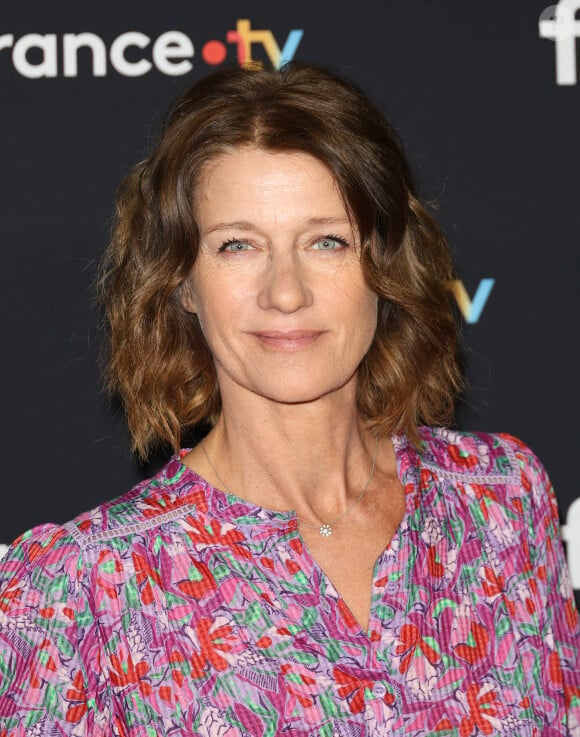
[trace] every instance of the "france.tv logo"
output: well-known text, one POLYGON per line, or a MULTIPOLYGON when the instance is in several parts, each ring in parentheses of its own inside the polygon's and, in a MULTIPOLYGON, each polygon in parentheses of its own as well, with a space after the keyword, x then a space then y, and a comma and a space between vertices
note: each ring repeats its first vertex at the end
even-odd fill
MULTIPOLYGON (((122 76, 136 79, 154 70, 168 76, 182 76, 193 71, 196 46, 189 35, 180 30, 163 31, 155 37, 134 30, 121 33, 108 44, 97 34, 87 31, 76 33, 27 33, 18 37, 13 33, 0 33, 0 79, 8 72, 30 79, 75 78, 81 76, 106 77, 111 70, 122 76)), ((226 61, 229 51, 234 52, 238 63, 241 67, 262 66, 266 60, 276 69, 293 59, 304 34, 302 29, 291 29, 281 47, 270 29, 254 30, 249 19, 238 19, 235 30, 226 31, 225 42, 214 39, 201 44, 201 57, 206 64, 216 66, 226 61)))

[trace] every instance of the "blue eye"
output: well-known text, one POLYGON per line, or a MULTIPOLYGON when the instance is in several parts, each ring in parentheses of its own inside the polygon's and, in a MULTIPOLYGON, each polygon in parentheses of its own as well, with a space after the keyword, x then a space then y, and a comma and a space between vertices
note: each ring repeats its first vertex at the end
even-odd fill
POLYGON ((317 250, 331 251, 338 250, 339 248, 348 246, 347 242, 343 239, 336 236, 326 236, 312 245, 317 250))
POLYGON ((227 241, 220 247, 220 251, 234 252, 238 252, 245 251, 250 249, 250 245, 242 241, 234 239, 227 241))

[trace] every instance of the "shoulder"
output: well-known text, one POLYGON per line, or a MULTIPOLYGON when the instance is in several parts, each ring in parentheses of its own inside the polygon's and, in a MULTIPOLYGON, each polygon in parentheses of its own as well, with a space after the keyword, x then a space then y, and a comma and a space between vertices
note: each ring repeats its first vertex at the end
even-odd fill
POLYGON ((205 488, 207 484, 178 460, 173 458, 154 476, 139 483, 124 494, 80 515, 65 526, 80 544, 93 543, 114 538, 118 535, 132 534, 149 529, 184 514, 192 507, 205 507, 205 488))
POLYGON ((453 491, 466 499, 479 497, 478 486, 493 487, 496 500, 523 510, 527 509, 529 515, 548 514, 553 518, 557 516, 557 502, 547 472, 534 452, 521 440, 506 433, 463 432, 442 428, 425 428, 420 428, 421 444, 419 450, 420 466, 442 481, 446 480, 453 491))
POLYGON ((429 468, 438 476, 474 483, 524 484, 531 479, 546 480, 545 470, 535 454, 527 445, 517 438, 505 433, 468 432, 439 428, 420 427, 421 446, 419 452, 422 466, 429 468))
POLYGON ((54 581, 57 586, 66 587, 70 591, 75 588, 82 566, 82 558, 79 547, 71 534, 62 526, 54 524, 44 524, 27 531, 17 538, 0 561, 0 610, 6 612, 21 596, 24 590, 32 592, 46 588, 54 581))
POLYGON ((510 511, 506 518, 514 515, 529 528, 530 535, 536 534, 539 528, 557 530, 559 516, 556 496, 546 470, 534 452, 524 443, 514 436, 504 433, 463 432, 441 428, 420 428, 422 444, 419 453, 421 468, 440 481, 439 485, 451 505, 460 502, 476 512, 484 496, 486 507, 493 506, 497 511, 501 507, 510 511))
POLYGON ((421 428, 421 446, 418 451, 420 461, 423 504, 432 506, 442 500, 448 515, 468 516, 484 537, 489 536, 491 549, 501 548, 510 540, 520 546, 530 560, 535 559, 534 549, 549 537, 555 540, 558 536, 558 513, 556 497, 545 469, 532 450, 519 439, 504 433, 463 432, 438 428, 421 428))
MULTIPOLYGON (((81 514, 65 524, 44 524, 27 531, 14 541, 1 561, 0 582, 11 570, 62 565, 74 556, 78 568, 82 567, 83 553, 86 549, 119 536, 125 536, 151 529, 162 523, 186 514, 193 509, 206 510, 205 482, 176 459, 171 459, 156 475, 141 482, 124 494, 81 514)), ((70 571, 72 561, 66 564, 70 571)))

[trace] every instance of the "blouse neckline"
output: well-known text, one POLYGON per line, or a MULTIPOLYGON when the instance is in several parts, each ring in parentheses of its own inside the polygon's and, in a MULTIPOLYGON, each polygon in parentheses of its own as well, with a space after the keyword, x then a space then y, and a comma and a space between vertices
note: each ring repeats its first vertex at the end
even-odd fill
MULTIPOLYGON (((183 462, 182 458, 192 449, 186 448, 181 450, 178 456, 174 456, 166 468, 166 477, 179 476, 179 484, 189 489, 192 484, 201 485, 204 489, 208 509, 214 518, 239 526, 255 526, 266 522, 268 527, 285 528, 288 532, 298 527, 298 519, 295 510, 280 511, 268 508, 241 498, 213 485, 183 462)), ((418 478, 420 459, 417 450, 404 434, 398 434, 391 437, 396 457, 397 475, 405 491, 406 503, 406 516, 417 508, 418 502, 416 495, 419 489, 418 478)))

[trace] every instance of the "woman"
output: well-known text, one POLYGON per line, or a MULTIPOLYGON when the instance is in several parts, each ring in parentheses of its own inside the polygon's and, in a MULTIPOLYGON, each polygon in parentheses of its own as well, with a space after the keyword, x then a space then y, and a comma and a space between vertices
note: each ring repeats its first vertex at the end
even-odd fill
POLYGON ((415 195, 404 155, 391 128, 359 90, 319 69, 293 64, 280 71, 224 71, 198 83, 179 101, 153 153, 127 178, 119 197, 118 216, 102 280, 110 328, 109 386, 123 396, 136 452, 144 457, 157 442, 171 443, 177 454, 155 478, 63 526, 44 525, 20 537, 2 564, 0 637, 1 649, 0 734, 189 735, 240 737, 247 735, 580 735, 580 631, 557 531, 555 499, 545 472, 527 447, 509 436, 458 433, 442 429, 460 382, 455 359, 456 331, 445 288, 453 273, 442 234, 415 195), (212 425, 206 440, 191 450, 180 451, 181 431, 205 420, 212 425))

